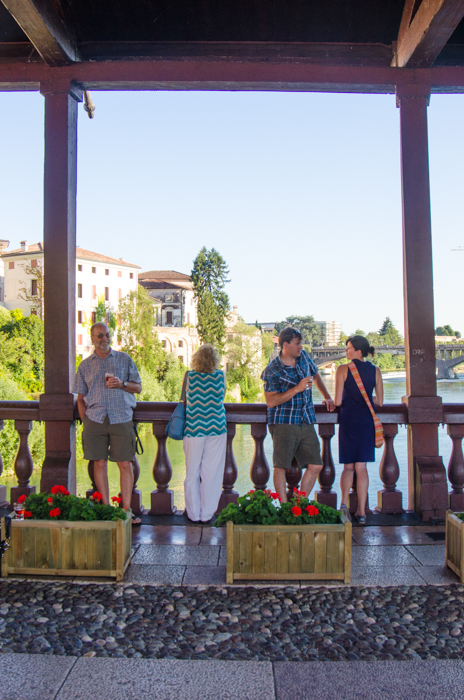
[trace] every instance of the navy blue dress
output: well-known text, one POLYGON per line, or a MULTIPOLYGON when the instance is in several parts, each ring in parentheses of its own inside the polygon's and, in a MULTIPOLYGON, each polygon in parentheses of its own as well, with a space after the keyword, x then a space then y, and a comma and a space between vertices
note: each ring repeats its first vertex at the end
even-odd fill
MULTIPOLYGON (((356 383, 349 368, 348 373, 344 386, 342 401, 339 417, 339 463, 348 464, 358 462, 375 462, 375 430, 372 416, 366 403, 356 383)), ((376 368, 371 362, 354 359, 353 361, 357 368, 367 394, 375 411, 372 395, 376 382, 376 368)))

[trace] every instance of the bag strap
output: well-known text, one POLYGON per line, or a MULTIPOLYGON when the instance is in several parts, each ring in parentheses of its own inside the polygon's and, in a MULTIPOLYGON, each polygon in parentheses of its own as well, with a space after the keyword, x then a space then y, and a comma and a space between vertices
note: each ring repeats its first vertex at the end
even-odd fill
POLYGON ((371 413, 374 422, 375 430, 375 436, 377 441, 378 434, 383 436, 383 428, 380 420, 376 414, 373 408, 370 400, 365 389, 361 378, 358 370, 354 362, 350 362, 348 366, 359 389, 371 413))
POLYGON ((133 423, 136 439, 136 454, 139 455, 143 455, 144 451, 143 447, 138 431, 137 426, 137 422, 134 421, 133 423))
POLYGON ((188 387, 189 371, 187 371, 184 376, 181 393, 180 401, 183 402, 184 406, 186 405, 186 394, 188 387))

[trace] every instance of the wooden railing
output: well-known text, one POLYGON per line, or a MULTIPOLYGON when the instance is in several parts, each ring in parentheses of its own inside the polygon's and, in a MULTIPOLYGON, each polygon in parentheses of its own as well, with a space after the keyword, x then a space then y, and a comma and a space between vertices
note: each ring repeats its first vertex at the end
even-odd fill
MULTIPOLYGON (((254 452, 250 466, 250 475, 254 488, 267 488, 271 475, 263 444, 267 433, 266 416, 266 406, 262 404, 226 404, 227 426, 227 446, 222 493, 219 505, 220 510, 239 496, 234 488, 238 475, 233 448, 233 443, 237 424, 249 424, 254 442, 254 452)), ((169 488, 172 475, 172 468, 166 446, 165 428, 176 404, 163 402, 139 402, 134 412, 134 420, 138 423, 150 423, 157 442, 157 451, 153 466, 153 476, 155 488, 151 491, 149 513, 158 515, 175 513, 173 490, 169 488)), ((19 446, 14 462, 17 485, 13 487, 7 500, 5 487, 0 487, 0 506, 15 502, 19 496, 35 490, 29 483, 34 467, 28 444, 28 437, 34 421, 40 420, 39 401, 0 401, 0 431, 6 419, 13 420, 19 436, 19 446)), ((377 509, 383 513, 397 513, 402 511, 403 495, 397 488, 400 469, 394 447, 394 440, 398 432, 398 425, 409 423, 407 408, 404 404, 389 404, 377 410, 384 427, 385 441, 380 467, 380 476, 384 488, 378 492, 377 509)), ((448 477, 451 487, 449 495, 452 510, 464 510, 464 457, 462 447, 464 432, 464 404, 443 404, 443 420, 453 444, 448 467, 448 477)), ((328 413, 322 405, 316 405, 317 426, 321 442, 323 467, 319 476, 319 488, 316 492, 318 501, 336 507, 337 497, 333 489, 335 478, 335 470, 331 444, 338 418, 338 412, 328 413)), ((132 505, 134 511, 140 513, 142 509, 142 497, 136 485, 141 471, 136 458, 134 464, 134 487, 132 505)), ((287 476, 289 493, 301 482, 301 468, 294 462, 287 476)), ((89 496, 95 489, 93 463, 89 462, 89 496)), ((353 512, 357 506, 356 483, 350 497, 350 508, 353 512)), ((4 469, 0 454, 0 475, 4 469)))

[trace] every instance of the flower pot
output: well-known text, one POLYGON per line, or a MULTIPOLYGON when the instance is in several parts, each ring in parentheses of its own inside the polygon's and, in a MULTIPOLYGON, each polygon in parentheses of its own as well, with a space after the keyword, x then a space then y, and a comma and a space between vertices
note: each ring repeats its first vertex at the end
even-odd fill
POLYGON ((227 521, 227 556, 226 569, 227 583, 232 583, 234 579, 251 580, 342 580, 346 583, 350 583, 351 571, 351 546, 352 526, 348 518, 342 512, 340 524, 290 525, 239 525, 227 521))
POLYGON ((445 565, 457 574, 460 578, 461 583, 464 583, 464 523, 453 511, 449 510, 446 513, 446 527, 445 550, 445 565))
MULTIPOLYGON (((87 521, 19 520, 11 520, 10 546, 2 560, 2 572, 5 577, 15 574, 28 575, 80 576, 97 577, 114 577, 118 581, 122 581, 131 557, 131 543, 132 523, 130 515, 126 520, 108 521, 87 521)), ((4 529, 4 520, 2 520, 2 540, 4 529)))

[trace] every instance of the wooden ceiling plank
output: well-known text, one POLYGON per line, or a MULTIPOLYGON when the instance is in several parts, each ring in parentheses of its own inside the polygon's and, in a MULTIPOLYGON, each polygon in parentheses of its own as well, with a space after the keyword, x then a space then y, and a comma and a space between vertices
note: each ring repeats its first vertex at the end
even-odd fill
POLYGON ((46 64, 53 67, 63 66, 79 60, 76 44, 62 20, 58 15, 51 0, 0 0, 13 17, 29 39, 46 64))
POLYGON ((431 66, 464 16, 464 0, 423 0, 409 27, 403 35, 402 40, 398 42, 396 66, 402 68, 427 68, 431 66))
POLYGON ((412 20, 414 16, 415 12, 420 4, 421 0, 405 0, 405 3, 399 30, 398 35, 397 42, 398 46, 402 43, 403 39, 409 28, 412 20))

